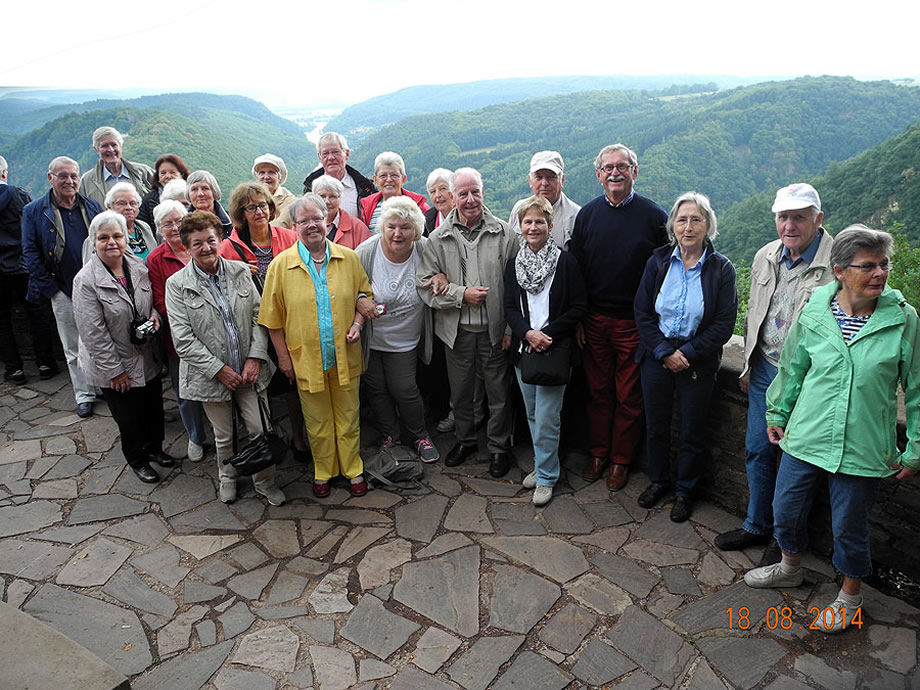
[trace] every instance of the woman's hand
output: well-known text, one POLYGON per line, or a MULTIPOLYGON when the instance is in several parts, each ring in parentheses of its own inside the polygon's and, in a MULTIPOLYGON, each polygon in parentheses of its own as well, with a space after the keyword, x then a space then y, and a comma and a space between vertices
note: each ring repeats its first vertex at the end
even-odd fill
POLYGON ((917 470, 913 470, 903 466, 896 476, 896 479, 901 480, 905 480, 911 478, 919 472, 917 470))
POLYGON ((553 340, 541 331, 532 329, 526 332, 524 338, 533 350, 539 352, 545 351, 551 347, 553 340))
POLYGON ((243 377, 236 373, 233 369, 226 365, 224 365, 218 372, 216 376, 219 382, 232 391, 235 391, 238 387, 244 383, 243 377))
POLYGON ((252 275, 258 275, 258 260, 251 260, 247 263, 252 275))
POLYGON ((436 296, 446 294, 450 285, 445 274, 439 273, 430 277, 422 286, 431 289, 432 294, 436 296))
POLYGON ((663 358, 662 362, 663 366, 673 373, 678 373, 689 368, 689 362, 680 350, 675 350, 673 353, 663 358))
POLYGON ((775 445, 778 445, 780 441, 784 438, 784 431, 783 427, 773 426, 767 426, 767 435, 770 442, 775 445))
POLYGON ((350 344, 358 342, 360 340, 361 330, 361 326, 357 323, 353 323, 350 327, 346 335, 346 342, 350 344))
POLYGON ((375 301, 367 297, 360 297, 356 303, 356 311, 362 315, 365 320, 371 319, 375 319, 379 316, 376 310, 376 305, 375 301))
POLYGON ((161 326, 161 320, 157 312, 154 312, 149 315, 149 320, 154 324, 156 333, 160 330, 161 326))
POLYGON ((248 358, 244 364, 241 376, 244 383, 251 384, 255 384, 259 376, 261 367, 261 361, 253 358, 248 358))
POLYGON ((126 372, 123 373, 115 377, 110 380, 110 388, 119 393, 125 393, 129 391, 131 387, 129 374, 126 372))
POLYGON ((742 393, 747 394, 749 387, 749 382, 750 374, 748 373, 743 376, 739 378, 739 387, 742 393))
POLYGON ((575 338, 579 348, 583 349, 585 344, 585 331, 583 323, 577 323, 575 329, 575 338))

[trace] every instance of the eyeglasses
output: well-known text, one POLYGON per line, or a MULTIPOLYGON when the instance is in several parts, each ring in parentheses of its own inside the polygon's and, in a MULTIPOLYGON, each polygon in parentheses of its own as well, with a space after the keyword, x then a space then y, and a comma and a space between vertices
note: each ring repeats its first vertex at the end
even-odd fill
POLYGON ((260 202, 262 203, 248 205, 243 207, 243 210, 248 213, 254 213, 259 210, 263 212, 267 212, 269 208, 269 204, 265 202, 260 202))
POLYGON ((333 150, 329 150, 323 151, 319 153, 319 158, 323 159, 341 156, 345 152, 341 149, 335 149, 333 150))
POLYGON ((677 227, 685 227, 689 225, 697 227, 706 224, 706 219, 700 217, 694 216, 689 217, 680 217, 674 220, 674 225, 677 227))
POLYGON ((397 172, 390 173, 378 173, 374 176, 383 180, 389 179, 393 179, 397 180, 402 178, 402 174, 397 172))
POLYGON ((162 230, 167 230, 176 229, 180 227, 182 221, 176 220, 171 221, 166 221, 162 223, 157 227, 162 230))
POLYGON ((893 262, 884 262, 878 264, 874 263, 856 264, 849 264, 848 268, 856 269, 866 274, 874 273, 876 269, 880 269, 883 273, 889 273, 893 267, 893 262))
POLYGON ((311 225, 319 225, 324 223, 325 219, 321 217, 316 216, 314 217, 305 219, 297 220, 294 223, 295 226, 300 227, 305 227, 311 225))
POLYGON ((621 173, 625 173, 633 167, 631 164, 625 163, 619 163, 614 165, 610 164, 598 167, 598 169, 603 171, 605 173, 609 174, 615 171, 621 173))
POLYGON ((139 208, 140 204, 136 200, 127 201, 123 200, 120 200, 113 202, 112 206, 119 207, 124 207, 139 208))
POLYGON ((79 180, 79 175, 75 173, 57 173, 51 172, 50 175, 57 178, 61 180, 79 180))

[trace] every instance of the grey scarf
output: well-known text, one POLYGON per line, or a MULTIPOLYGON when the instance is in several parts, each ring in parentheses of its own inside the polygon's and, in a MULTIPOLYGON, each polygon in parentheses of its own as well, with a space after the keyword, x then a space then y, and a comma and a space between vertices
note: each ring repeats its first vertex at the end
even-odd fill
POLYGON ((555 271, 561 251, 551 237, 547 237, 547 242, 539 252, 534 253, 524 239, 520 237, 521 246, 515 261, 516 278, 521 288, 532 294, 538 294, 544 289, 546 281, 552 278, 555 271))

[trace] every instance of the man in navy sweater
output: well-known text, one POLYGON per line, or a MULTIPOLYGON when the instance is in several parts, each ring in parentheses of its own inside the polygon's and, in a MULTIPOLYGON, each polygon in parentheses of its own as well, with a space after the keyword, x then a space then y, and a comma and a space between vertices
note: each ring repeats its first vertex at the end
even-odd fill
POLYGON ((667 243, 665 227, 667 214, 660 206, 634 192, 633 186, 638 173, 637 155, 623 144, 604 146, 595 160, 596 175, 605 193, 585 205, 577 215, 569 248, 580 264, 588 295, 588 314, 575 336, 585 352, 584 365, 590 399, 587 411, 590 459, 582 475, 588 482, 600 479, 609 459, 611 463, 607 484, 608 490, 617 491, 626 485, 628 468, 635 455, 641 434, 642 401, 639 368, 635 361, 639 338, 634 319, 633 301, 646 264, 654 249, 667 243))

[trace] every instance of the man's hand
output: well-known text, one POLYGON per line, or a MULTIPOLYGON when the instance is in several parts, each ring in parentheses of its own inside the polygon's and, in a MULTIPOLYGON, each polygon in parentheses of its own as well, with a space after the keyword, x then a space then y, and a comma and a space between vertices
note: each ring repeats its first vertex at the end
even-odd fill
POLYGON ((363 316, 365 320, 370 320, 375 319, 379 316, 376 310, 376 303, 371 299, 367 297, 360 297, 356 303, 356 310, 363 316))
POLYGON ((253 358, 248 358, 244 364, 241 377, 244 383, 251 384, 255 384, 259 375, 261 367, 261 361, 253 358))
POLYGON ((244 379, 228 366, 224 365, 218 372, 216 376, 219 382, 232 391, 235 391, 238 387, 244 383, 244 379))
POLYGON ((463 299, 466 302, 471 305, 479 305, 485 301, 487 297, 489 289, 488 287, 478 286, 471 286, 473 287, 468 287, 464 290, 463 299))
POLYGON ((770 442, 775 445, 778 445, 780 441, 784 438, 784 431, 783 427, 773 426, 768 426, 766 432, 767 430, 767 435, 770 442))
POLYGON ((511 348, 512 337, 508 334, 503 334, 501 346, 503 351, 507 351, 511 348))

